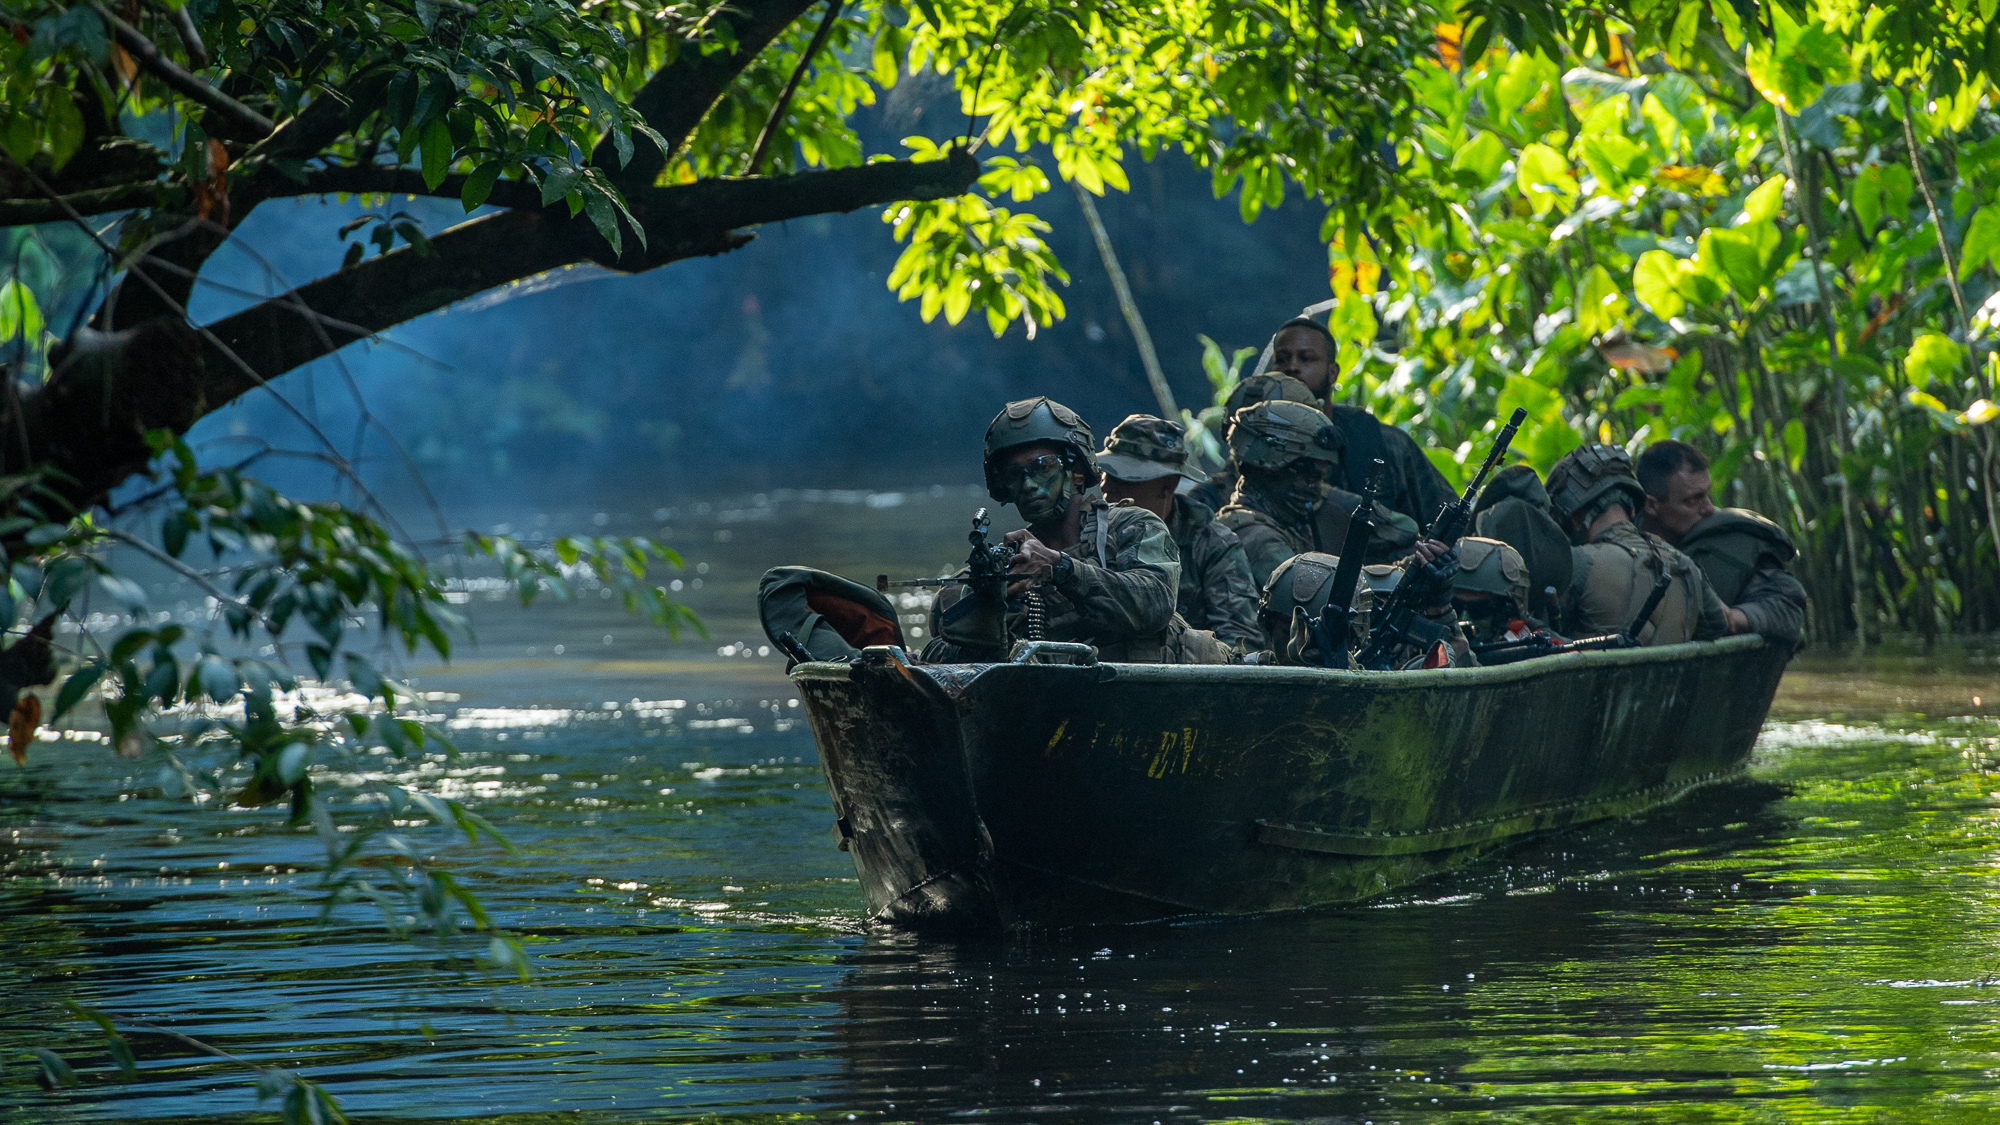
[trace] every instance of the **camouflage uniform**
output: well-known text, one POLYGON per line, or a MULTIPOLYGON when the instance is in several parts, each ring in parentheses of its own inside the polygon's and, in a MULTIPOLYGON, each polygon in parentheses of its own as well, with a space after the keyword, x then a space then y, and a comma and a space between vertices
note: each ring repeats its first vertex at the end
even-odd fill
MULTIPOLYGON (((1130 505, 1113 506, 1095 498, 1084 516, 1079 541, 1062 552, 1074 560, 1067 577, 1031 590, 1041 602, 1043 639, 1059 641, 1077 641, 1097 646, 1100 661, 1161 663, 1172 629, 1181 568, 1177 550, 1165 524, 1150 511, 1130 505)), ((1027 612, 1009 615, 1014 636, 1027 637, 1027 612)))
MULTIPOLYGON (((1258 620, 1269 644, 1256 663, 1325 666, 1317 645, 1308 630, 1307 621, 1316 622, 1333 594, 1333 580, 1341 562, 1337 556, 1318 552, 1304 552, 1285 561, 1274 570, 1258 609, 1258 620)), ((1372 596, 1367 582, 1357 580, 1350 605, 1349 631, 1344 640, 1351 666, 1352 654, 1367 644, 1372 596)))
MULTIPOLYGON (((1573 636, 1623 632, 1630 628, 1649 597, 1660 575, 1665 574, 1671 583, 1651 618, 1637 629, 1637 641, 1648 646, 1714 638, 1729 633, 1725 607, 1694 561, 1657 536, 1645 533, 1628 520, 1613 523, 1572 552, 1572 579, 1564 600, 1563 618, 1566 630, 1573 636)), ((1625 451, 1613 445, 1585 446, 1566 455, 1552 468, 1547 484, 1553 514, 1575 539, 1613 505, 1622 506, 1628 516, 1642 509, 1645 495, 1625 451)))
POLYGON ((1212 631, 1223 643, 1241 642, 1245 648, 1255 650, 1263 645, 1262 632, 1254 625, 1258 588, 1240 538, 1189 495, 1177 496, 1168 526, 1181 558, 1181 575, 1178 602, 1179 612, 1191 627, 1212 631))
MULTIPOLYGON (((1401 644, 1389 651, 1388 660, 1393 670, 1418 670, 1428 667, 1450 667, 1474 665, 1468 640, 1459 626, 1455 614, 1427 614, 1447 632, 1441 643, 1443 650, 1441 657, 1431 649, 1411 643, 1401 644)), ((1362 569, 1362 582, 1370 587, 1373 602, 1386 603, 1403 577, 1402 564, 1369 564, 1362 569)))
POLYGON ((1750 630, 1780 645, 1795 646, 1801 639, 1807 602, 1806 590, 1784 567, 1798 552, 1778 525, 1751 510, 1721 507, 1690 529, 1676 545, 1696 562, 1724 604, 1741 610, 1748 620, 1750 630))
POLYGON ((1299 462, 1338 463, 1341 457, 1341 432, 1310 406, 1283 400, 1267 400, 1239 410, 1231 421, 1228 437, 1233 459, 1241 467, 1258 473, 1245 473, 1218 519, 1241 539, 1254 581, 1261 590, 1281 561, 1323 545, 1315 543, 1314 513, 1327 496, 1327 486, 1315 476, 1310 481, 1297 475, 1299 462), (1288 471, 1298 491, 1275 496, 1266 489, 1288 471))
MULTIPOLYGON (((1261 646, 1262 638, 1255 619, 1257 590, 1237 535, 1215 521, 1214 511, 1187 495, 1174 496, 1167 523, 1181 563, 1177 607, 1187 627, 1211 632, 1225 649, 1231 645, 1253 650, 1261 646)), ((1157 480, 1171 476, 1190 481, 1202 481, 1180 425, 1151 415, 1131 415, 1113 429, 1096 458, 1107 478, 1130 482, 1157 480)))

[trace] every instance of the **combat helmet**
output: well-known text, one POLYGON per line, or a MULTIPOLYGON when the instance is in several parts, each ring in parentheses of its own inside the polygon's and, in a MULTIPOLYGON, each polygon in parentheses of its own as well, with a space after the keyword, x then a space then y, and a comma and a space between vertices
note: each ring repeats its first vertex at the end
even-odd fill
MULTIPOLYGON (((1279 564, 1268 580, 1258 607, 1258 619, 1268 642, 1287 665, 1307 662, 1299 648, 1300 638, 1293 635, 1293 619, 1301 610, 1307 618, 1317 620, 1332 595, 1334 577, 1340 561, 1336 555, 1319 552, 1306 552, 1292 557, 1279 564)), ((1372 609, 1373 599, 1368 583, 1357 581, 1351 608, 1363 616, 1372 609)), ((1354 640, 1365 639, 1366 627, 1358 624, 1360 636, 1354 640)))
POLYGON ((1527 616, 1530 591, 1528 569, 1521 555, 1514 548, 1499 540, 1467 535, 1458 541, 1459 570, 1453 580, 1454 591, 1482 593, 1509 599, 1515 608, 1515 616, 1527 616))
POLYGON ((1566 528, 1577 515, 1584 513, 1613 492, 1622 493, 1629 511, 1636 513, 1643 510, 1646 494, 1636 475, 1631 457, 1624 449, 1614 445, 1596 444, 1581 447, 1564 456, 1551 470, 1546 483, 1552 513, 1566 528))
POLYGON ((1232 417, 1228 432, 1229 447, 1238 465, 1277 470, 1303 457, 1330 462, 1340 462, 1345 444, 1344 435, 1326 416, 1309 405, 1282 400, 1268 400, 1243 408, 1232 417))
POLYGON ((1011 402, 992 420, 985 437, 984 468, 989 495, 997 502, 1008 503, 1009 499, 995 470, 995 456, 1008 449, 1035 442, 1048 442, 1058 446, 1071 471, 1082 472, 1094 480, 1099 470, 1094 456, 1095 438, 1089 427, 1073 410, 1044 396, 1037 397, 1011 402))
POLYGON ((1182 425, 1153 415, 1135 414, 1127 417, 1112 430, 1096 456, 1099 467, 1110 477, 1129 482, 1144 482, 1177 475, 1199 484, 1208 478, 1196 467, 1182 425))
POLYGON ((1290 376, 1278 373, 1265 373, 1248 376, 1237 383, 1225 400, 1223 407, 1225 417, 1232 417, 1240 410, 1258 402, 1274 400, 1313 404, 1317 401, 1309 388, 1302 382, 1290 376))

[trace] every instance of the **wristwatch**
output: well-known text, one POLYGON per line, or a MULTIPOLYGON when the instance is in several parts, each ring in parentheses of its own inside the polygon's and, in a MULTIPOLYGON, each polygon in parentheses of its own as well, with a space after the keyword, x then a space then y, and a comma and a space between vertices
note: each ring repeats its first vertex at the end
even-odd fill
POLYGON ((1052 567, 1052 583, 1059 586, 1066 585, 1074 570, 1074 564, 1072 556, 1064 553, 1052 567))

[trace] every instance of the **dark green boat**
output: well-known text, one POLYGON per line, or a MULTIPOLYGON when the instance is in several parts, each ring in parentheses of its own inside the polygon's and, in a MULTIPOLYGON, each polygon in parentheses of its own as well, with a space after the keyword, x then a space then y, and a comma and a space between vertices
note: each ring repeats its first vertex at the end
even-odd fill
POLYGON ((898 925, 968 931, 1140 921, 1191 915, 1245 915, 1359 901, 1466 862, 1480 852, 1574 824, 1634 814, 1742 770, 1770 705, 1789 653, 1751 636, 1654 648, 1572 653, 1499 667, 1391 673, 1272 667, 1099 664, 1086 646, 1024 644, 1011 664, 921 665, 893 646, 872 646, 851 662, 807 662, 793 669, 831 789, 842 845, 851 851, 874 919, 898 925))

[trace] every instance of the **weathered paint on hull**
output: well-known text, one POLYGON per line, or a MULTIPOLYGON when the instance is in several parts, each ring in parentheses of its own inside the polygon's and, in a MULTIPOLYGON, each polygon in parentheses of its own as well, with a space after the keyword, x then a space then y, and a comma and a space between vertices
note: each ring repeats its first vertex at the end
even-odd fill
POLYGON ((1277 911, 1363 899, 1462 863, 1479 852, 1532 834, 1647 809, 1742 769, 1775 692, 1787 655, 1753 637, 1653 649, 1572 654, 1497 668, 1388 673, 1242 667, 1115 665, 906 666, 879 648, 854 664, 807 664, 795 669, 840 820, 874 917, 894 924, 979 930, 1277 911))

